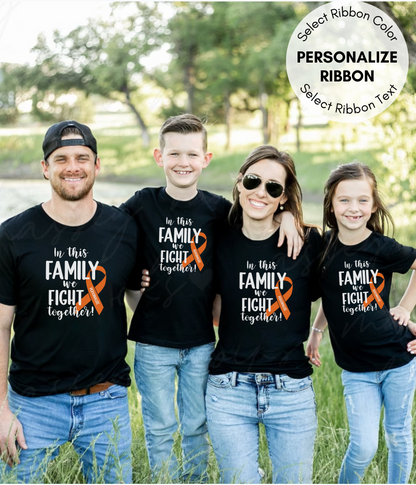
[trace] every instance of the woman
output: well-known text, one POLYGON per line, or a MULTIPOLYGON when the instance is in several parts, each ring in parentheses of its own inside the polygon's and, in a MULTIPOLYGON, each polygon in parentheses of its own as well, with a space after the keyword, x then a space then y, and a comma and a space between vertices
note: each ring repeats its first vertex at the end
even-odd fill
POLYGON ((258 460, 259 440, 259 424, 264 423, 272 463, 274 483, 311 483, 313 447, 317 425, 314 394, 311 380, 312 368, 304 352, 303 343, 308 337, 311 301, 317 298, 316 272, 320 247, 320 236, 315 229, 307 228, 303 223, 301 203, 301 190, 296 178, 294 163, 291 157, 271 146, 261 146, 252 151, 242 166, 233 190, 234 201, 229 217, 230 225, 223 230, 217 245, 217 286, 221 301, 219 340, 211 361, 206 398, 208 429, 221 471, 221 480, 225 483, 259 483, 261 479, 258 460), (292 213, 298 226, 305 232, 305 244, 297 260, 289 258, 285 247, 277 247, 279 224, 273 217, 283 209, 292 213))

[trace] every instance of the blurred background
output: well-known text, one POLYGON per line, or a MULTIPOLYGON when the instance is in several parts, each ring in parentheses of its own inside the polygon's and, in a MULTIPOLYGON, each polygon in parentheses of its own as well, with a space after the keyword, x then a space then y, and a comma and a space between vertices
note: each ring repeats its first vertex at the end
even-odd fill
POLYGON ((324 180, 336 165, 357 159, 370 165, 377 174, 386 200, 392 209, 398 226, 410 225, 416 208, 416 167, 414 161, 416 145, 416 73, 416 4, 412 2, 371 2, 395 20, 405 36, 410 54, 408 81, 398 100, 382 114, 364 123, 346 124, 331 122, 302 106, 292 91, 286 75, 285 59, 288 42, 297 23, 321 2, 189 2, 29 1, 2 1, 0 6, 0 220, 48 197, 49 189, 40 176, 41 143, 47 127, 55 122, 72 118, 90 125, 98 139, 102 168, 96 196, 116 205, 141 186, 164 184, 163 174, 153 161, 152 150, 157 144, 158 128, 168 116, 190 111, 205 119, 209 135, 209 148, 214 154, 213 162, 201 177, 200 187, 228 196, 238 168, 252 148, 265 142, 291 153, 295 160, 304 196, 305 219, 319 224, 324 180))
MULTIPOLYGON (((383 197, 392 212, 396 225, 395 237, 404 244, 416 246, 416 2, 370 2, 396 21, 406 40, 410 61, 408 80, 399 98, 382 114, 365 122, 352 124, 330 122, 299 103, 288 82, 285 59, 289 39, 299 21, 322 2, 111 2, 103 0, 66 1, 0 0, 0 222, 33 205, 49 199, 50 184, 42 179, 40 168, 42 138, 50 124, 70 118, 90 125, 97 139, 103 169, 93 191, 97 199, 117 206, 144 185, 164 185, 163 171, 153 162, 152 149, 158 145, 158 129, 168 116, 191 111, 206 121, 209 150, 214 153, 213 161, 201 177, 199 186, 228 197, 238 169, 251 149, 263 143, 269 143, 293 155, 304 196, 305 221, 320 224, 324 181, 338 164, 359 160, 369 165, 377 176, 383 197)), ((348 442, 347 423, 338 368, 334 363, 329 341, 325 336, 322 347, 323 365, 313 376, 318 405, 319 430, 315 448, 314 483, 336 483, 340 464, 348 442)), ((151 480, 146 455, 137 389, 133 383, 130 400, 134 438, 134 483, 147 483, 151 480)), ((70 447, 66 447, 49 472, 48 483, 83 483, 78 461, 70 447)), ((382 442, 376 458, 367 471, 364 483, 386 483, 386 446, 382 442)), ((393 281, 391 304, 397 304, 406 287, 409 275, 400 276, 393 281)), ((260 464, 266 473, 265 482, 271 483, 271 465, 268 459, 266 439, 262 431, 260 464)), ((219 478, 215 460, 211 456, 210 483, 218 483, 219 478)), ((132 364, 134 349, 130 341, 128 360, 132 364)), ((157 483, 171 483, 171 477, 162 476, 157 483)), ((416 471, 412 472, 410 483, 416 483, 416 471)))

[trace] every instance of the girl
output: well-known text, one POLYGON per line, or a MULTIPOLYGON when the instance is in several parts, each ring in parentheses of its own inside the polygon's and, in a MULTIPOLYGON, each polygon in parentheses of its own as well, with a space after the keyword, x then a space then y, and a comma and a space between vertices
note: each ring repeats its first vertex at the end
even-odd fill
POLYGON ((221 472, 222 483, 259 483, 261 479, 258 460, 259 444, 259 423, 264 423, 272 465, 274 483, 311 483, 313 447, 317 425, 314 394, 311 378, 312 369, 304 352, 303 344, 309 332, 311 301, 317 298, 316 284, 321 238, 315 229, 306 228, 302 220, 301 194, 292 157, 271 146, 261 146, 252 151, 242 166, 233 190, 234 202, 229 216, 230 226, 224 228, 217 243, 216 272, 221 303, 219 340, 210 365, 206 399, 208 429, 221 472), (292 213, 297 227, 308 230, 304 246, 296 261, 289 258, 285 247, 278 248, 279 226, 273 216, 284 209, 292 213))
POLYGON ((406 483, 409 477, 413 458, 411 424, 411 412, 416 380, 416 362, 413 355, 405 350, 416 334, 415 325, 409 321, 410 313, 416 302, 416 279, 413 274, 408 288, 398 307, 389 311, 389 295, 393 272, 405 273, 411 268, 416 269, 416 249, 406 247, 383 235, 388 222, 394 223, 379 195, 375 176, 367 166, 355 162, 340 166, 332 172, 325 186, 324 207, 324 228, 329 227, 329 233, 325 235, 326 246, 321 263, 322 277, 322 308, 318 312, 307 346, 307 353, 313 363, 320 365, 319 346, 327 318, 332 346, 337 364, 343 369, 342 375, 350 432, 350 442, 341 467, 339 483, 360 483, 366 468, 377 450, 380 413, 383 403, 385 410, 384 426, 388 450, 388 483, 406 483))

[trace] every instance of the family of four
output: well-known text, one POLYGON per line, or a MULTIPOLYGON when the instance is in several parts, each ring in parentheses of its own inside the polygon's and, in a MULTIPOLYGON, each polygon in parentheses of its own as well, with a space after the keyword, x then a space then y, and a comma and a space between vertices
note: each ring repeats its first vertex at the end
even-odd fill
POLYGON ((324 236, 303 221, 301 193, 292 157, 271 146, 256 147, 242 164, 233 189, 233 202, 197 188, 198 177, 211 161, 206 130, 197 116, 186 114, 169 118, 162 126, 154 159, 166 174, 166 187, 142 189, 117 209, 93 200, 93 183, 101 168, 96 140, 88 126, 69 120, 50 126, 43 143, 42 171, 51 184, 51 199, 4 222, 0 227, 0 449, 4 470, 21 483, 39 481, 62 444, 70 441, 79 455, 87 482, 132 483, 131 434, 127 395, 131 372, 125 360, 127 350, 125 297, 134 314, 127 338, 136 342, 134 372, 139 389, 149 463, 155 481, 165 470, 174 481, 208 482, 207 467, 210 448, 208 433, 217 459, 223 483, 259 483, 259 423, 264 423, 275 483, 311 483, 314 443, 317 426, 315 397, 311 377, 313 364, 320 366, 319 344, 327 324, 336 360, 341 368, 350 430, 350 442, 341 467, 339 483, 359 483, 377 448, 380 413, 384 405, 384 427, 389 452, 388 483, 407 483, 413 462, 411 411, 415 386, 416 325, 409 318, 416 301, 416 280, 413 276, 399 305, 390 310, 389 295, 393 272, 405 273, 416 268, 416 250, 383 235, 391 216, 380 198, 375 177, 368 167, 357 162, 340 166, 331 173, 324 190, 324 236), (183 457, 180 464, 172 450, 177 427, 176 400, 183 457), (311 303, 321 297, 323 302, 311 329, 311 303), (219 339, 216 347, 213 319, 219 321, 219 339), (12 324, 11 365, 8 372, 12 324), (141 277, 145 267, 150 277, 141 277))

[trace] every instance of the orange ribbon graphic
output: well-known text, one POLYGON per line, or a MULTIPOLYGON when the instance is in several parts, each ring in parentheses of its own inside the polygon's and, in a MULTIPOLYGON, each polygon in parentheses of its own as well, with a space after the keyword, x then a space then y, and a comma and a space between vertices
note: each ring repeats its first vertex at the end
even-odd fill
POLYGON ((76 304, 76 310, 79 311, 86 305, 87 305, 91 300, 99 315, 101 313, 104 307, 98 295, 104 287, 106 283, 106 272, 104 268, 100 266, 97 266, 96 271, 101 271, 104 275, 104 277, 99 284, 95 288, 92 282, 90 277, 92 269, 89 271, 86 280, 85 279, 88 292, 81 300, 80 302, 76 304))
POLYGON ((293 283, 291 279, 286 276, 283 281, 287 281, 292 285, 288 291, 283 295, 282 295, 278 285, 275 288, 276 301, 266 312, 266 316, 268 317, 273 314, 276 310, 280 308, 286 320, 290 317, 290 312, 287 305, 286 306, 286 301, 291 297, 293 290, 293 283))
POLYGON ((374 299, 375 299, 381 310, 382 307, 383 309, 384 303, 379 293, 384 289, 385 284, 385 280, 384 276, 380 273, 377 273, 377 277, 381 277, 383 280, 381 284, 380 284, 378 288, 375 288, 373 281, 374 276, 373 278, 372 276, 370 283, 370 287, 372 294, 372 295, 367 298, 363 305, 365 309, 374 299))
POLYGON ((196 263, 200 271, 201 271, 204 266, 204 264, 200 256, 200 255, 206 248, 207 242, 207 238, 205 234, 201 232, 199 235, 205 238, 205 242, 198 248, 197 249, 194 240, 196 236, 193 237, 191 242, 190 244, 192 252, 192 253, 186 260, 181 263, 184 268, 193 261, 195 260, 196 263))

